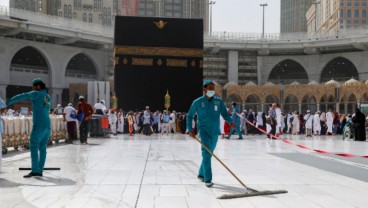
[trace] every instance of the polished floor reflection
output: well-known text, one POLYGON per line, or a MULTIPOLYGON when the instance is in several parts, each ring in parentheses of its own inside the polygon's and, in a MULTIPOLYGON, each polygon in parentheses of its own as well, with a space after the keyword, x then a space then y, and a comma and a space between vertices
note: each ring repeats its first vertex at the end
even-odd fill
MULTIPOLYGON (((368 159, 360 158, 346 158, 330 155, 323 155, 289 145, 283 142, 267 139, 263 136, 246 136, 244 140, 224 140, 220 139, 215 153, 250 187, 261 190, 286 189, 288 194, 226 200, 219 200, 215 198, 226 193, 240 193, 244 190, 233 177, 217 162, 213 159, 213 181, 215 185, 211 188, 207 188, 196 177, 201 158, 200 147, 196 141, 184 135, 155 135, 149 136, 137 135, 130 137, 126 135, 113 136, 108 139, 97 138, 89 139, 89 145, 66 145, 62 143, 53 146, 48 149, 47 167, 60 167, 62 171, 44 171, 44 177, 22 178, 28 171, 19 171, 18 167, 30 167, 29 151, 18 152, 10 151, 3 159, 2 171, 0 175, 0 207, 127 207, 158 208, 171 207, 207 208, 211 207, 220 208, 249 207, 274 208, 283 207, 329 208, 368 207, 368 159)), ((343 141, 339 136, 305 138, 304 136, 283 136, 296 143, 322 150, 338 153, 344 152, 360 155, 368 155, 368 142, 343 141)))

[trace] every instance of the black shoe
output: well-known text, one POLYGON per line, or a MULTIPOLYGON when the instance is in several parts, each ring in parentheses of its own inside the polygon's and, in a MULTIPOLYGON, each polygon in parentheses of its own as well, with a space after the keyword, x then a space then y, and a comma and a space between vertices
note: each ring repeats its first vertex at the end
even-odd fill
POLYGON ((41 173, 35 173, 31 172, 28 174, 23 176, 24 178, 28 178, 36 176, 41 176, 42 178, 43 174, 41 173))
POLYGON ((202 182, 204 182, 204 177, 199 175, 196 177, 202 182))
POLYGON ((205 186, 208 187, 212 187, 214 184, 215 183, 209 182, 205 182, 205 186))

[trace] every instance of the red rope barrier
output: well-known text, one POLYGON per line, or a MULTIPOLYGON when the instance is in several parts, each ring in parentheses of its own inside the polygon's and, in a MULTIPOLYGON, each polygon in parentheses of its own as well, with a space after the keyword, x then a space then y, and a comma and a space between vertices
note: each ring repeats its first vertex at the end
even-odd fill
MULTIPOLYGON (((322 150, 315 149, 299 144, 289 141, 290 140, 281 139, 275 135, 269 134, 269 136, 277 140, 283 141, 285 143, 296 146, 303 149, 311 150, 318 153, 323 154, 328 154, 333 155, 350 158, 360 157, 361 158, 367 158, 368 160, 368 155, 364 156, 362 156, 346 153, 342 153, 334 154, 330 152, 322 150)), ((262 129, 258 128, 252 123, 250 122, 238 113, 237 114, 238 116, 249 124, 257 129, 261 132, 265 134, 267 134, 267 132, 262 129)))

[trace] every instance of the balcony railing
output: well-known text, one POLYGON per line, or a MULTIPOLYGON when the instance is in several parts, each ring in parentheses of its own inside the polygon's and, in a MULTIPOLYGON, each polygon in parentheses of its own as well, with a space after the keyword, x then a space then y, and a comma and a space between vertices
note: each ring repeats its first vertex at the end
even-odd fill
POLYGON ((67 30, 71 30, 71 31, 97 35, 106 37, 113 38, 114 31, 114 27, 80 21, 66 18, 57 16, 48 15, 41 13, 34 12, 6 7, 7 6, 0 6, 0 19, 5 17, 10 18, 16 18, 19 20, 23 20, 30 23, 37 25, 46 25, 51 28, 67 30))
MULTIPOLYGON (((274 42, 278 43, 287 42, 303 42, 316 41, 331 40, 345 38, 368 36, 368 26, 363 26, 365 27, 345 29, 338 31, 332 31, 328 33, 266 33, 263 38, 261 33, 247 33, 225 32, 214 32, 211 34, 204 35, 205 42, 217 41, 224 42, 248 42, 252 41, 257 42, 274 42)), ((78 32, 103 36, 109 38, 114 38, 114 27, 80 21, 57 16, 48 15, 41 13, 34 12, 11 8, 3 6, 0 6, 0 19, 5 17, 8 18, 12 17, 39 25, 47 25, 51 28, 63 29, 78 32)))

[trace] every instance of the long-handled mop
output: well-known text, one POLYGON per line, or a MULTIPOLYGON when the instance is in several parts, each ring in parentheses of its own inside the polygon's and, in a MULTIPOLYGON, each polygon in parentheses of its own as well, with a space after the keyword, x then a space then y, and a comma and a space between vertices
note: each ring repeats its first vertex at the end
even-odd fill
POLYGON ((248 197, 264 195, 269 195, 286 193, 289 191, 283 190, 278 190, 270 191, 268 190, 264 191, 260 191, 247 187, 231 170, 215 155, 214 154, 210 149, 201 142, 199 138, 195 136, 194 139, 199 142, 206 151, 210 154, 228 170, 236 179, 245 189, 245 193, 233 194, 226 194, 219 197, 217 198, 220 199, 230 199, 235 198, 248 197))

